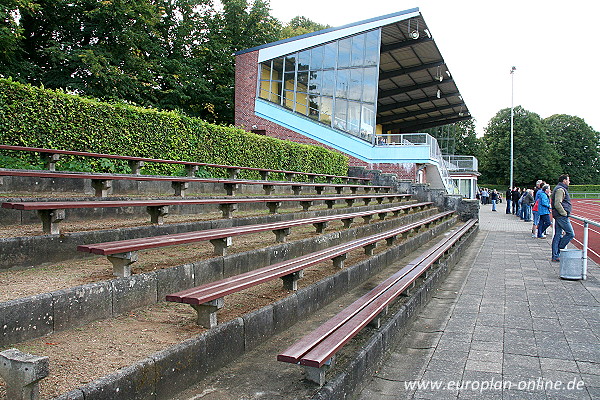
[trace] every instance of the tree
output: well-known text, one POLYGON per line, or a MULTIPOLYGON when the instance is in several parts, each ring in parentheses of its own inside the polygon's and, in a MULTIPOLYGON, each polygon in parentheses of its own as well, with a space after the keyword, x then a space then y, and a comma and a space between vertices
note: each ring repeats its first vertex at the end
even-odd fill
POLYGON ((204 118, 215 122, 228 123, 234 123, 234 101, 235 61, 234 54, 239 51, 278 40, 281 27, 279 21, 271 16, 268 2, 264 0, 255 0, 251 4, 246 0, 222 0, 223 8, 222 12, 215 12, 206 19, 207 27, 206 36, 202 46, 198 47, 194 56, 203 61, 205 66, 203 70, 209 85, 209 91, 205 93, 205 99, 207 106, 207 114, 204 118))
POLYGON ((480 141, 476 136, 474 119, 462 121, 456 123, 428 129, 422 131, 436 138, 441 150, 444 155, 462 155, 477 156, 480 151, 480 141))
POLYGON ((600 133, 596 132, 579 117, 562 114, 560 115, 556 114, 543 120, 549 139, 559 156, 560 173, 566 173, 570 175, 572 184, 600 184, 600 133))
POLYGON ((314 22, 306 17, 300 16, 295 16, 290 22, 286 24, 281 31, 280 35, 280 39, 285 39, 329 28, 331 27, 328 25, 324 25, 314 22))
MULTIPOLYGON (((519 106, 514 109, 514 155, 513 159, 514 173, 514 184, 520 186, 526 185, 532 186, 537 179, 543 179, 549 182, 553 182, 559 174, 558 154, 551 144, 544 128, 543 123, 540 116, 519 106)), ((510 109, 502 109, 490 121, 485 129, 483 140, 483 150, 480 162, 481 181, 486 183, 508 185, 510 180, 510 109)))

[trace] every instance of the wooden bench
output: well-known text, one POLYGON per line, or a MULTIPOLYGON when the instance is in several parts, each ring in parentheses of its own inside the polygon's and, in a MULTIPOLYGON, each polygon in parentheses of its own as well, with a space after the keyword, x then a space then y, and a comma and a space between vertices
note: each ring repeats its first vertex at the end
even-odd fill
POLYGON ((224 219, 230 219, 238 204, 251 203, 265 203, 272 214, 277 213, 283 202, 299 202, 305 212, 318 201, 322 201, 331 209, 337 201, 344 200, 350 208, 356 200, 362 200, 366 206, 375 199, 380 205, 387 198, 391 204, 396 199, 400 200, 411 197, 407 194, 374 194, 370 195, 338 196, 318 197, 273 197, 251 198, 221 198, 176 200, 170 199, 144 200, 126 200, 112 201, 108 200, 88 201, 43 201, 5 202, 1 204, 1 208, 20 210, 32 210, 37 212, 43 226, 43 232, 47 234, 60 234, 59 224, 65 217, 65 209, 125 207, 145 207, 151 218, 151 223, 160 225, 164 223, 164 216, 168 215, 170 206, 193 205, 207 205, 214 204, 218 205, 224 219))
POLYGON ((317 194, 322 194, 325 188, 334 188, 337 194, 341 194, 344 188, 349 188, 354 195, 358 189, 362 189, 367 193, 373 191, 377 193, 381 191, 388 192, 393 188, 391 186, 375 185, 365 185, 344 183, 340 184, 332 183, 309 183, 285 181, 268 181, 246 180, 211 178, 201 178, 166 176, 142 175, 101 174, 66 172, 4 169, 0 168, 0 176, 13 176, 55 179, 61 178, 74 179, 91 179, 96 197, 107 197, 114 180, 157 181, 171 182, 175 196, 184 197, 190 182, 202 183, 223 184, 227 195, 234 195, 240 185, 262 185, 266 195, 270 195, 273 191, 275 186, 291 187, 294 195, 300 196, 303 187, 313 187, 317 194))
POLYGON ((270 173, 277 173, 284 174, 286 178, 291 181, 295 176, 306 176, 311 183, 318 177, 325 178, 330 183, 334 179, 340 179, 343 183, 353 182, 357 183, 370 181, 370 178, 362 177, 353 177, 328 174, 321 174, 302 172, 282 170, 251 167, 233 166, 198 162, 158 159, 107 154, 66 150, 40 148, 20 146, 0 145, 0 150, 36 152, 40 154, 45 164, 46 169, 53 171, 61 155, 67 155, 124 160, 128 162, 133 174, 139 174, 142 166, 146 163, 163 163, 184 165, 188 176, 193 176, 200 166, 207 167, 222 168, 227 170, 230 179, 236 179, 240 170, 257 171, 263 180, 267 180, 270 173))
POLYGON ((343 268, 348 253, 354 249, 364 248, 366 254, 371 255, 375 246, 378 241, 386 240, 388 247, 392 245, 400 235, 407 237, 410 232, 435 223, 454 213, 450 211, 441 213, 407 225, 391 230, 348 242, 286 261, 278 263, 228 278, 206 284, 165 296, 166 300, 189 304, 197 311, 197 323, 203 327, 211 328, 217 325, 217 311, 224 306, 224 296, 235 293, 247 288, 279 278, 283 280, 284 287, 288 290, 297 290, 297 282, 302 276, 303 270, 311 266, 332 259, 334 267, 343 268))
POLYGON ((271 231, 275 234, 276 243, 283 243, 293 227, 312 224, 316 229, 316 233, 323 233, 330 221, 341 220, 345 228, 349 228, 355 218, 363 218, 364 222, 369 222, 375 214, 383 220, 389 212, 397 215, 401 212, 407 213, 413 209, 423 209, 431 205, 431 202, 418 203, 382 209, 293 220, 217 229, 212 229, 174 234, 164 235, 85 245, 79 245, 76 250, 94 254, 105 255, 113 265, 113 273, 117 276, 129 276, 131 264, 138 260, 138 251, 154 248, 176 245, 188 244, 203 241, 209 241, 214 247, 214 254, 218 256, 226 255, 228 247, 232 245, 232 237, 241 235, 271 231))
POLYGON ((306 377, 322 386, 325 380, 325 372, 332 363, 334 355, 365 326, 373 321, 379 326, 378 316, 386 311, 388 306, 399 296, 414 287, 416 279, 427 272, 431 266, 447 253, 477 222, 473 219, 465 223, 447 237, 437 243, 427 251, 350 305, 335 316, 277 356, 277 360, 302 365, 305 369, 306 377))

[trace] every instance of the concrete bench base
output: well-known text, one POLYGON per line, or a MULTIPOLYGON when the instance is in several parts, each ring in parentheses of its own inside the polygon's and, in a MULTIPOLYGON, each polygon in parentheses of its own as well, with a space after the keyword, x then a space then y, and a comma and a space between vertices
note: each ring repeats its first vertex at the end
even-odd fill
POLYGON ((0 374, 6 383, 6 398, 12 400, 35 400, 39 399, 39 381, 47 376, 49 372, 49 358, 23 353, 15 348, 0 352, 0 374))

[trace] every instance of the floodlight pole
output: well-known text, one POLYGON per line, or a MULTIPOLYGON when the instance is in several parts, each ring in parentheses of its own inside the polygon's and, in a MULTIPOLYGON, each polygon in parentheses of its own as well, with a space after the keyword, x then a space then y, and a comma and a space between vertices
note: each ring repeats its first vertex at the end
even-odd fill
POLYGON ((514 155, 514 110, 513 106, 514 100, 514 73, 517 67, 513 66, 510 71, 511 77, 511 103, 510 136, 510 188, 513 188, 513 179, 514 173, 513 175, 514 155))

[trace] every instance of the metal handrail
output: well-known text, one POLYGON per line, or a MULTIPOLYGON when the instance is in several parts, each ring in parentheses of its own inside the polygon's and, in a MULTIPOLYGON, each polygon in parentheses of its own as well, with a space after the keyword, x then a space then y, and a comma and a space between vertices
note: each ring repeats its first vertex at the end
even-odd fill
POLYGON ((398 145, 402 146, 413 145, 425 145, 429 146, 429 155, 430 159, 436 160, 442 181, 448 194, 456 194, 460 192, 454 183, 451 177, 436 138, 426 133, 408 133, 406 134, 377 134, 374 142, 378 145, 398 145))
POLYGON ((575 215, 571 215, 570 217, 577 220, 583 222, 584 226, 583 249, 582 248, 583 257, 582 255, 583 261, 583 267, 582 276, 583 280, 587 280, 587 272, 588 258, 587 254, 588 250, 588 240, 589 232, 588 234, 589 225, 594 225, 592 226, 600 227, 600 223, 598 222, 581 217, 575 215))

